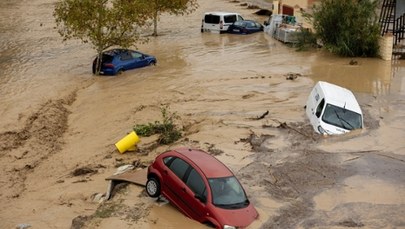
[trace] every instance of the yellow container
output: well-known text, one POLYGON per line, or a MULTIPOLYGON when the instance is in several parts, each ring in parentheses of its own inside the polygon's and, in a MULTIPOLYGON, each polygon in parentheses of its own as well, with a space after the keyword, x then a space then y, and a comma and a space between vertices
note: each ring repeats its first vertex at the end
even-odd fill
POLYGON ((135 146, 140 140, 135 131, 133 131, 127 135, 115 144, 116 147, 120 153, 123 153, 134 148, 135 146))

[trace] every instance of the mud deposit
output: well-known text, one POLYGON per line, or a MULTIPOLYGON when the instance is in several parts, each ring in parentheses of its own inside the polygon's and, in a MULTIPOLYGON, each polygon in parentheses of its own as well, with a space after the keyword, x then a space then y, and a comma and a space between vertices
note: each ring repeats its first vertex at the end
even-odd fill
POLYGON ((351 59, 336 57, 320 50, 299 53, 262 32, 245 36, 200 33, 201 17, 207 11, 237 11, 245 17, 262 22, 267 18, 253 14, 258 10, 248 4, 269 7, 268 1, 253 1, 245 2, 209 0, 199 1, 200 8, 192 14, 182 17, 163 15, 159 24, 159 37, 151 37, 148 44, 139 45, 137 49, 156 56, 159 63, 155 66, 129 71, 115 77, 92 76, 90 66, 95 54, 90 46, 74 41, 63 43, 54 29, 52 14, 54 0, 0 1, 0 186, 0 228, 16 228, 19 224, 37 228, 207 228, 186 217, 169 203, 149 198, 142 187, 123 183, 117 186, 110 201, 101 201, 107 190, 109 177, 122 165, 132 164, 137 168, 145 168, 160 152, 179 146, 198 147, 210 152, 232 169, 243 185, 261 216, 248 228, 405 228, 405 122, 405 64, 402 59, 388 62, 377 59, 357 58, 357 65, 350 65, 351 59), (311 89, 317 80, 328 81, 348 88, 353 91, 361 106, 365 119, 365 129, 344 135, 324 137, 314 133, 304 113, 304 104, 311 89), (167 106, 180 117, 175 123, 182 131, 182 139, 171 145, 156 145, 157 136, 142 138, 136 151, 120 154, 113 145, 131 131, 134 125, 161 120, 161 106, 167 106))

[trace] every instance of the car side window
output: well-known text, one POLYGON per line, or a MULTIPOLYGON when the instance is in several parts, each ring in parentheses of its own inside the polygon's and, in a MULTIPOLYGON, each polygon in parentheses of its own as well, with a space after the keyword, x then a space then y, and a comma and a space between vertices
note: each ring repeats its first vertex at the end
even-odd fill
POLYGON ((140 53, 136 52, 132 52, 132 54, 131 52, 132 58, 141 58, 143 55, 140 53))
POLYGON ((236 15, 227 15, 225 16, 224 17, 224 22, 227 23, 232 23, 236 21, 237 21, 237 19, 236 15))
POLYGON ((127 52, 125 52, 121 54, 120 57, 121 60, 128 60, 132 59, 132 56, 127 52))
POLYGON ((170 164, 169 166, 170 170, 171 170, 177 175, 175 176, 179 177, 182 181, 184 177, 184 175, 189 167, 189 164, 187 163, 183 160, 179 158, 175 158, 170 164))
POLYGON ((321 114, 324 107, 325 102, 323 98, 317 107, 315 115, 319 118, 321 114))
POLYGON ((236 16, 238 17, 238 20, 244 20, 240 15, 236 16))
POLYGON ((194 169, 191 169, 186 181, 186 185, 196 194, 198 194, 201 196, 207 197, 204 195, 206 195, 205 188, 206 190, 205 184, 202 178, 198 172, 194 169))
POLYGON ((163 161, 166 166, 169 166, 173 158, 173 157, 170 156, 168 157, 163 158, 163 161))
POLYGON ((205 15, 205 19, 203 20, 207 23, 214 24, 219 24, 220 20, 220 17, 217 15, 213 15, 209 14, 211 15, 205 15))

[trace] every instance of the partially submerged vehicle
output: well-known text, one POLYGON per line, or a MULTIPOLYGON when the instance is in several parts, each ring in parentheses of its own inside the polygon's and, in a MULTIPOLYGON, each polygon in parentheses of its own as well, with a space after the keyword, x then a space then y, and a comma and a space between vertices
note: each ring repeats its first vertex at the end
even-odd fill
MULTIPOLYGON (((115 49, 107 50, 102 53, 102 57, 100 70, 100 74, 107 75, 115 75, 131 69, 139 68, 151 65, 155 65, 157 61, 156 57, 138 51, 127 49, 123 49, 117 48, 115 49)), ((96 68, 98 57, 96 57, 93 62, 92 67, 92 71, 94 75, 96 72, 96 68)))
POLYGON ((155 198, 162 195, 187 216, 206 225, 219 229, 229 229, 244 228, 251 224, 258 217, 258 213, 248 198, 242 186, 229 168, 213 156, 199 149, 179 148, 178 149, 170 150, 160 154, 148 168, 147 176, 146 191, 149 196, 155 198))
POLYGON ((263 25, 255 21, 251 20, 238 20, 240 21, 235 21, 233 24, 228 27, 228 33, 237 34, 249 34, 263 31, 263 25))
POLYGON ((268 20, 264 22, 265 27, 264 29, 265 33, 266 33, 278 40, 283 42, 284 43, 296 43, 298 40, 297 34, 301 32, 301 28, 300 24, 296 21, 296 17, 288 15, 280 14, 275 14, 270 16, 268 20))
POLYGON ((360 107, 355 97, 351 91, 345 88, 323 81, 319 81, 312 90, 307 100, 306 107, 306 113, 314 129, 317 133, 330 135, 335 134, 343 134, 353 130, 363 128, 363 115, 360 107))
POLYGON ((229 26, 233 24, 236 21, 244 20, 242 16, 238 13, 230 12, 206 12, 204 15, 203 20, 202 18, 201 32, 222 33, 228 32, 227 31, 229 26))

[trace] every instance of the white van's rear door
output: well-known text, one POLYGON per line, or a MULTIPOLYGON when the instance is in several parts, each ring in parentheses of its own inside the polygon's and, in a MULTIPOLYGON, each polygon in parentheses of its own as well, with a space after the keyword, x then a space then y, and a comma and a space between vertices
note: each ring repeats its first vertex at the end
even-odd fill
POLYGON ((219 15, 211 14, 207 14, 204 16, 203 25, 203 32, 208 32, 219 33, 220 31, 220 21, 221 23, 220 17, 219 15))

